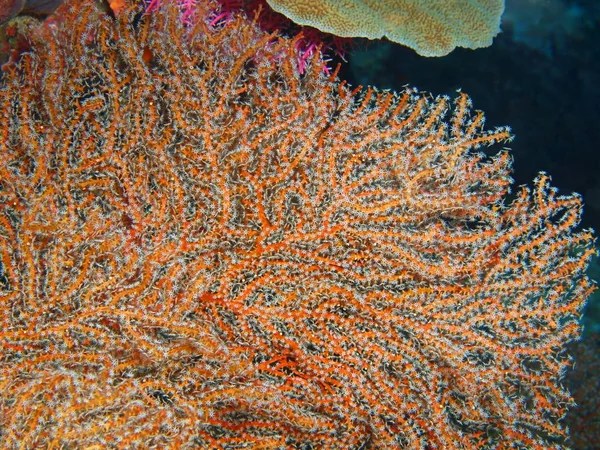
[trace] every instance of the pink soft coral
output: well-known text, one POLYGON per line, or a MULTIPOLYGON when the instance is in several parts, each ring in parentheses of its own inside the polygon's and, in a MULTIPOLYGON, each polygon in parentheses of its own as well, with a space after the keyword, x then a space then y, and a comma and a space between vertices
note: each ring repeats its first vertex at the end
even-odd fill
MULTIPOLYGON (((255 20, 262 30, 290 36, 302 35, 296 40, 296 48, 298 52, 297 66, 300 73, 304 73, 308 63, 317 52, 321 51, 326 54, 331 53, 336 55, 343 59, 346 50, 353 41, 348 38, 342 38, 325 33, 314 28, 297 25, 285 16, 271 9, 265 0, 218 0, 220 7, 211 17, 210 25, 215 26, 230 20, 234 14, 241 13, 255 20)), ((186 26, 193 24, 197 0, 176 0, 181 10, 181 19, 186 26)), ((152 12, 165 0, 148 0, 147 11, 152 12)), ((324 71, 329 72, 329 68, 324 65, 324 71)))

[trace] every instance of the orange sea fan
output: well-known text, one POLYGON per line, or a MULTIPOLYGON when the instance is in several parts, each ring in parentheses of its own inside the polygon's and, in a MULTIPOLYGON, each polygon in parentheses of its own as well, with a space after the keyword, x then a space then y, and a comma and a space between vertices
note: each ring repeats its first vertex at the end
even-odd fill
POLYGON ((593 250, 590 232, 574 232, 582 206, 578 196, 559 196, 542 173, 531 190, 523 187, 508 204, 510 159, 505 150, 490 158, 472 149, 510 139, 507 129, 482 131, 483 114, 471 111, 468 97, 460 93, 455 103, 408 90, 401 93, 354 90, 322 73, 316 60, 301 77, 293 65, 295 42, 265 34, 241 16, 214 30, 201 17, 215 6, 200 2, 196 25, 185 29, 169 7, 144 16, 142 4, 128 7, 114 19, 88 2, 73 3, 61 10, 63 15, 3 77, 0 86, 0 313, 0 441, 2 448, 516 448, 559 448, 566 434, 559 421, 571 399, 559 380, 568 362, 562 346, 579 335, 578 315, 592 286, 584 271, 593 250))

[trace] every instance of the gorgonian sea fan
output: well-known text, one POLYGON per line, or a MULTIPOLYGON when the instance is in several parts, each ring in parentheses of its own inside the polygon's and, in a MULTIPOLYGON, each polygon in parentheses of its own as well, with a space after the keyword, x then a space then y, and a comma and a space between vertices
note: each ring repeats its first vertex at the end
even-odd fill
POLYGON ((89 2, 71 2, 60 11, 62 17, 38 36, 33 49, 3 75, 0 92, 0 280, 0 439, 2 447, 159 448, 455 448, 560 447, 566 433, 559 423, 570 397, 559 381, 567 365, 563 344, 579 335, 578 315, 592 286, 584 272, 593 250, 590 232, 575 232, 582 206, 578 196, 560 196, 540 174, 533 189, 521 188, 510 203, 504 200, 510 184, 510 159, 505 150, 490 158, 473 149, 510 139, 508 129, 483 131, 483 114, 473 111, 463 93, 454 102, 413 92, 354 91, 321 71, 317 57, 301 77, 294 62, 296 42, 263 33, 247 18, 235 15, 219 27, 209 26, 210 2, 199 3, 194 26, 184 26, 172 5, 144 15, 144 4, 129 5, 113 18, 89 2))

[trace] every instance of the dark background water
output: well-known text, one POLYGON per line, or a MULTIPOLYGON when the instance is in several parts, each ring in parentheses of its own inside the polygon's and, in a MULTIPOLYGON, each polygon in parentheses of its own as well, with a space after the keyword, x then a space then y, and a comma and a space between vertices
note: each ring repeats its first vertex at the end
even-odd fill
POLYGON ((583 195, 586 205, 582 226, 600 229, 600 50, 600 2, 596 0, 507 0, 500 33, 489 48, 473 50, 457 49, 443 58, 426 58, 403 46, 383 41, 371 41, 365 50, 351 52, 343 76, 355 83, 399 90, 406 84, 431 93, 455 95, 458 88, 472 97, 475 108, 485 111, 488 127, 510 125, 516 137, 510 145, 514 159, 514 177, 517 185, 530 184, 540 170, 552 175, 554 185, 563 193, 578 192, 583 195))

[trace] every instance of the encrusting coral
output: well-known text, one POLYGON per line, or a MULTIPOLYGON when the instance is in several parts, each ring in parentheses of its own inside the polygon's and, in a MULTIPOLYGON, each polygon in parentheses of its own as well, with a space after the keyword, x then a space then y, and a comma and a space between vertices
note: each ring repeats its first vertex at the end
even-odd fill
POLYGON ((199 1, 192 26, 184 27, 173 5, 145 14, 143 4, 127 5, 115 18, 87 2, 70 2, 36 39, 32 51, 5 72, 0 85, 0 438, 1 448, 517 448, 561 448, 566 433, 560 422, 570 399, 560 380, 568 364, 563 345, 579 335, 578 315, 592 286, 584 271, 593 251, 591 233, 574 231, 582 208, 579 196, 559 196, 544 174, 508 202, 510 159, 505 150, 490 158, 474 149, 511 139, 508 129, 483 131, 483 114, 471 110, 468 97, 460 93, 454 103, 408 90, 399 94, 351 88, 324 73, 316 56, 301 77, 295 65, 295 42, 264 33, 240 15, 211 27, 216 4, 199 1))
POLYGON ((343 1, 335 0, 266 0, 271 7, 297 23, 316 28, 324 32, 345 37, 363 37, 374 39, 385 37, 392 41, 408 46, 422 56, 445 56, 458 46, 472 49, 490 46, 493 38, 499 33, 501 17, 504 10, 504 0, 347 0, 343 1))

